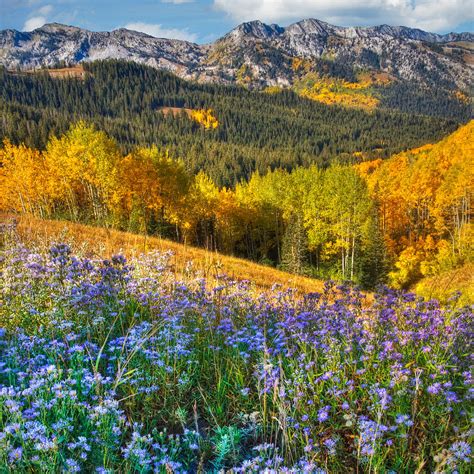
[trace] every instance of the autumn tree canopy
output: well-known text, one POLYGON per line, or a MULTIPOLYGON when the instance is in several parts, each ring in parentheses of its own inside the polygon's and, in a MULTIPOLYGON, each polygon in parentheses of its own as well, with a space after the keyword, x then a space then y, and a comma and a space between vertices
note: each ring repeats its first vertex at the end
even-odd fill
POLYGON ((91 125, 80 121, 59 137, 51 137, 43 152, 22 145, 17 146, 6 140, 0 150, 0 211, 30 214, 44 218, 65 218, 169 237, 183 242, 249 258, 300 273, 358 281, 369 287, 388 279, 396 286, 405 287, 426 276, 455 267, 473 259, 472 201, 474 190, 473 121, 442 141, 396 155, 387 160, 375 160, 353 165, 334 165, 325 169, 315 166, 295 168, 291 171, 276 169, 263 174, 256 172, 233 188, 219 187, 203 170, 194 176, 187 170, 184 162, 155 147, 137 147, 128 154, 121 153, 115 141, 91 125))

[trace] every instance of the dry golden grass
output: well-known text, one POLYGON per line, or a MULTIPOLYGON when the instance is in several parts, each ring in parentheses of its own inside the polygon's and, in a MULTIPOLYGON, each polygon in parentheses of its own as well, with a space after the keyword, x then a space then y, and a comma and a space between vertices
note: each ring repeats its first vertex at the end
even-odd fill
MULTIPOLYGON (((204 277, 213 279, 218 275, 224 274, 235 280, 248 280, 263 290, 269 289, 275 284, 279 284, 286 288, 294 288, 304 293, 321 291, 323 287, 323 281, 295 275, 245 260, 190 246, 183 245, 169 240, 124 232, 70 222, 50 220, 43 220, 26 216, 17 216, 17 232, 22 242, 40 245, 47 245, 52 242, 62 241, 69 243, 76 249, 80 249, 82 253, 91 256, 109 257, 117 252, 130 257, 153 251, 172 251, 174 255, 171 260, 172 268, 178 275, 183 273, 189 262, 192 261, 194 269, 202 273, 204 277)), ((11 220, 11 216, 0 216, 0 222, 11 220)))
MULTIPOLYGON (((45 246, 53 242, 63 241, 68 243, 85 255, 92 257, 109 257, 120 252, 129 258, 153 251, 172 252, 173 256, 171 260, 172 269, 178 275, 184 274, 189 262, 193 263, 193 269, 201 273, 206 279, 215 280, 216 276, 224 274, 235 280, 249 280, 260 290, 269 290, 275 283, 285 288, 294 288, 302 293, 319 292, 323 289, 323 281, 288 273, 243 259, 228 256, 196 247, 183 245, 169 240, 65 221, 37 219, 29 216, 20 216, 0 215, 0 224, 10 222, 14 218, 17 222, 17 234, 24 243, 45 246)), ((456 291, 462 291, 461 303, 466 304, 474 303, 474 263, 469 263, 461 268, 449 271, 437 276, 422 279, 411 290, 428 299, 435 298, 444 303, 456 291)), ((368 304, 372 301, 372 294, 366 294, 368 304)))
POLYGON ((474 51, 474 42, 466 41, 461 41, 459 42, 454 42, 448 43, 448 46, 455 48, 462 48, 474 51))
POLYGON ((470 53, 465 53, 463 56, 463 60, 464 60, 466 64, 470 65, 474 65, 474 53, 470 53))
POLYGON ((188 108, 172 107, 161 107, 157 110, 161 112, 166 116, 170 114, 171 114, 175 117, 180 115, 183 111, 184 112, 190 117, 192 116, 193 110, 188 108))
POLYGON ((474 304, 474 263, 468 263, 461 267, 453 270, 443 272, 442 274, 431 277, 425 278, 418 282, 413 289, 416 293, 428 299, 435 298, 444 303, 457 291, 461 292, 460 304, 474 304))
POLYGON ((50 76, 54 78, 67 78, 71 77, 84 78, 86 73, 82 65, 77 65, 77 66, 65 68, 49 69, 47 71, 50 76))
POLYGON ((358 80, 361 82, 368 82, 372 84, 388 84, 396 80, 395 76, 389 75, 391 74, 384 72, 380 72, 373 71, 369 72, 363 72, 358 75, 358 80))
POLYGON ((63 78, 69 78, 73 77, 77 78, 84 79, 86 75, 86 72, 81 64, 76 65, 76 66, 60 68, 40 69, 29 70, 20 72, 10 71, 15 74, 30 74, 47 73, 50 77, 62 79, 63 78))

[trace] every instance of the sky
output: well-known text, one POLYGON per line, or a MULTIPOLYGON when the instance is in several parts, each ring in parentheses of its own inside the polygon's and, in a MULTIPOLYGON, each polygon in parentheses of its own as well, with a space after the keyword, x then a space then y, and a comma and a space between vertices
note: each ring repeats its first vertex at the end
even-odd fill
POLYGON ((12 28, 23 31, 31 31, 47 23, 56 22, 77 26, 95 31, 108 31, 123 27, 147 33, 154 36, 181 39, 202 43, 214 41, 243 21, 259 20, 284 26, 305 18, 315 18, 341 26, 367 26, 379 24, 402 25, 439 33, 469 31, 474 31, 474 0, 257 0, 0 0, 0 29, 12 28))

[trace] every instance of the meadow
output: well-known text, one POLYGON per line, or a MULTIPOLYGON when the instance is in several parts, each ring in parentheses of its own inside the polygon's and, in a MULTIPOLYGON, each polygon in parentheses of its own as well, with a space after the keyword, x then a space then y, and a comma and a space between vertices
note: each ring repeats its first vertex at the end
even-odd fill
MULTIPOLYGON (((41 219, 30 216, 0 214, 0 220, 10 224, 14 223, 16 235, 22 241, 44 249, 52 242, 66 242, 83 255, 95 258, 109 258, 116 254, 121 254, 130 259, 149 252, 167 253, 169 257, 169 269, 175 273, 178 278, 184 277, 189 270, 190 266, 210 283, 215 281, 217 276, 222 272, 232 279, 249 280, 258 290, 269 290, 275 283, 286 288, 290 287, 302 292, 322 291, 323 281, 278 270, 274 267, 255 263, 249 260, 238 258, 202 248, 178 243, 172 240, 156 236, 151 236, 69 221, 41 219)), ((467 279, 464 284, 470 284, 467 279)))
POLYGON ((210 275, 189 264, 176 273, 172 252, 146 248, 145 254, 100 256, 58 241, 47 246, 23 239, 5 226, 0 256, 0 472, 195 473, 239 472, 296 473, 406 473, 411 472, 470 473, 472 431, 472 307, 461 307, 456 295, 445 305, 385 288, 370 298, 351 287, 328 282, 317 291, 297 291, 278 285, 257 288, 252 284, 226 276, 222 267, 210 275))

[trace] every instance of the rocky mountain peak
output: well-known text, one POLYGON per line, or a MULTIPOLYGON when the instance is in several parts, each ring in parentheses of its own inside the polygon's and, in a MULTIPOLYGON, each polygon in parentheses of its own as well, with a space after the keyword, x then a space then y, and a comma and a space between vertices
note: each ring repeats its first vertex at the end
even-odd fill
POLYGON ((259 39, 268 39, 279 35, 286 30, 278 25, 274 24, 269 25, 264 23, 259 20, 254 20, 256 21, 246 22, 241 24, 232 30, 227 36, 236 39, 252 38, 259 39))
POLYGON ((326 36, 334 30, 333 26, 325 22, 315 19, 311 18, 309 19, 305 19, 290 25, 285 30, 285 34, 292 34, 319 35, 326 36))
POLYGON ((52 34, 57 33, 72 33, 79 32, 84 30, 78 27, 52 22, 54 23, 48 23, 32 31, 35 32, 43 32, 52 34))
POLYGON ((47 24, 31 32, 19 32, 15 30, 0 30, 0 64, 9 69, 30 69, 40 67, 53 67, 59 63, 73 64, 100 59, 124 59, 171 71, 183 78, 214 82, 229 83, 241 81, 252 87, 264 87, 270 85, 291 86, 299 74, 292 66, 294 58, 306 59, 306 67, 316 72, 320 59, 331 58, 332 69, 346 69, 382 72, 395 78, 422 83, 427 85, 440 84, 444 87, 468 90, 472 82, 474 54, 468 42, 474 42, 473 33, 453 33, 441 35, 411 28, 385 25, 370 27, 338 27, 311 17, 292 24, 285 28, 275 24, 268 25, 259 20, 243 23, 212 44, 202 45, 178 40, 159 38, 122 28, 109 32, 94 32, 76 27, 54 23, 47 24))

